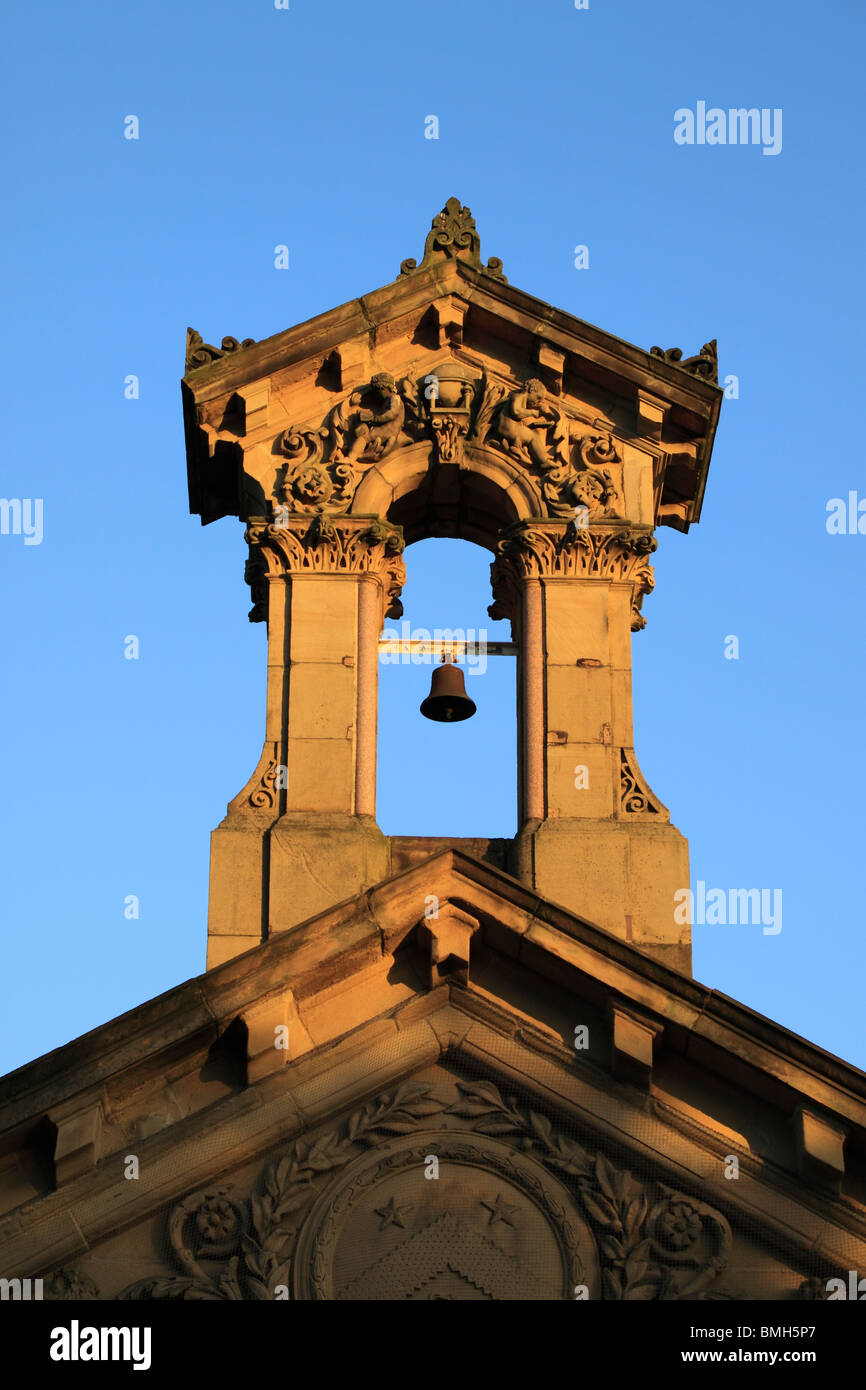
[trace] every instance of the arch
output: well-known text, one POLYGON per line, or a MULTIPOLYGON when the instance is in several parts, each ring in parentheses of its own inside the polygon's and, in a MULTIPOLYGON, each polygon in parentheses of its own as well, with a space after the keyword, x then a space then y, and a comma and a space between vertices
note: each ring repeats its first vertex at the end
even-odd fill
POLYGON ((369 469, 355 492, 351 514, 376 515, 402 526, 407 545, 425 538, 446 537, 471 541, 495 553, 498 533, 511 522, 547 515, 537 480, 507 454, 485 447, 466 444, 461 462, 430 464, 430 445, 425 442, 399 449, 369 469))

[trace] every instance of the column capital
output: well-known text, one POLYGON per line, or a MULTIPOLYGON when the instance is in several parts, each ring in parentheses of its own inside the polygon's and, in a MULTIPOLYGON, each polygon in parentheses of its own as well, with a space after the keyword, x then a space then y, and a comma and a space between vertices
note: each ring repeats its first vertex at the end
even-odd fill
POLYGON ((403 611, 400 596, 406 576, 402 528, 374 516, 332 517, 321 513, 313 515, 290 515, 286 513, 273 521, 258 519, 251 521, 244 535, 251 549, 245 570, 245 579, 250 585, 253 603, 249 621, 266 621, 268 612, 267 581, 314 574, 357 577, 370 576, 377 581, 380 591, 380 627, 385 618, 399 618, 403 611))
POLYGON ((589 579, 632 583, 632 631, 643 629, 646 621, 640 611, 644 595, 654 588, 654 571, 647 558, 658 548, 652 527, 625 524, 620 520, 583 526, 575 520, 563 521, 530 519, 515 522, 500 533, 496 547, 497 557, 491 566, 491 581, 495 601, 488 611, 493 619, 515 616, 514 598, 527 580, 589 579))

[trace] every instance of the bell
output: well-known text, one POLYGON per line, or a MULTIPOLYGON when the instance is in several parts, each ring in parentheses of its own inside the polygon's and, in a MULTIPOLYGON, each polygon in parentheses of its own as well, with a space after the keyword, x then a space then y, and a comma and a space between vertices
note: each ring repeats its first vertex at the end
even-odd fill
POLYGON ((476 713, 476 705, 466 694, 462 669, 446 661, 433 671, 430 693, 420 706, 420 711, 423 716, 437 722, 458 722, 469 718, 476 713))

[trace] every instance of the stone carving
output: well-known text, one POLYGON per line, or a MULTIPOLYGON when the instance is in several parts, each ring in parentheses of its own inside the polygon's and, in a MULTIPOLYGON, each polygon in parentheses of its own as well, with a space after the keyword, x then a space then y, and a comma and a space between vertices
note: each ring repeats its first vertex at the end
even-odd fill
POLYGON ((277 772, 280 765, 279 746, 277 740, 266 740, 256 767, 248 783, 242 790, 229 804, 229 811, 250 807, 255 810, 272 812, 278 807, 279 791, 277 780, 277 772))
POLYGON ((545 404, 545 387, 539 379, 531 378, 521 387, 511 392, 495 409, 491 422, 491 430, 504 450, 519 459, 533 463, 543 473, 558 465, 567 464, 568 427, 561 411, 545 404))
POLYGON ((649 353, 694 375, 718 384, 718 365, 717 340, 712 340, 702 346, 699 354, 683 359, 682 349, 674 348, 665 350, 658 346, 652 346, 649 353))
POLYGON ((502 532, 497 543, 497 557, 490 569, 495 603, 487 610, 494 620, 514 616, 516 596, 524 579, 550 577, 630 580, 633 585, 631 630, 642 630, 646 621, 640 613, 643 596, 654 588, 654 572, 647 558, 658 546, 650 528, 628 528, 615 524, 582 526, 573 521, 558 523, 532 520, 513 523, 502 532))
POLYGON ((581 507, 589 517, 616 516, 613 503, 620 496, 608 465, 621 463, 622 455, 609 433, 580 434, 583 427, 550 401, 540 380, 534 377, 512 391, 483 375, 478 378, 459 362, 447 360, 416 381, 406 376, 399 381, 383 372, 333 407, 318 429, 288 428, 276 438, 273 449, 288 461, 278 470, 275 498, 292 513, 343 514, 350 509, 356 489, 369 468, 402 447, 426 438, 434 443, 438 463, 463 465, 465 443, 499 449, 538 479, 539 511, 553 517, 571 517, 581 507))
POLYGON ((421 396, 436 448, 439 463, 462 463, 464 446, 469 431, 471 410, 476 399, 476 380, 469 377, 465 369, 457 363, 446 362, 423 379, 423 392, 421 396))
POLYGON ((385 616, 396 618, 403 614, 399 598, 406 576, 402 555, 404 544, 401 529, 375 517, 333 517, 320 513, 313 516, 291 516, 287 513, 273 522, 254 522, 244 534, 251 548, 246 572, 259 585, 265 582, 264 576, 291 573, 370 573, 380 576, 385 616))
POLYGON ((457 1081, 456 1094, 408 1081, 356 1110, 340 1127, 313 1138, 298 1137, 262 1173, 259 1188, 247 1201, 235 1200, 227 1186, 192 1194, 177 1205, 168 1220, 168 1246, 179 1273, 136 1281, 118 1296, 124 1299, 264 1300, 287 1295, 304 1298, 408 1297, 435 1298, 550 1296, 546 1291, 527 1295, 525 1262, 536 1242, 540 1271, 529 1270, 532 1279, 565 1278, 554 1296, 571 1298, 573 1282, 595 1286, 596 1259, 600 1261, 602 1298, 616 1301, 701 1299, 727 1295, 711 1287, 726 1266, 733 1238, 725 1218, 709 1204, 660 1182, 641 1182, 559 1130, 548 1116, 503 1095, 491 1081, 457 1081), (423 1166, 431 1153, 445 1157, 438 1182, 423 1182, 423 1166), (454 1164, 453 1192, 440 1186, 454 1164))
POLYGON ((450 1129, 424 1133, 423 1142, 395 1139, 354 1162, 323 1191, 300 1235, 295 1262, 296 1296, 319 1299, 491 1298, 496 1299, 571 1298, 576 1283, 586 1282, 593 1294, 599 1293, 598 1258, 589 1228, 581 1219, 566 1189, 550 1179, 537 1162, 492 1138, 476 1135, 470 1140, 450 1129), (437 1181, 426 1183, 423 1170, 431 1153, 439 1158, 437 1181), (380 1211, 401 1213, 396 1230, 381 1223, 379 1211, 386 1192, 390 1195, 380 1211), (501 1227, 495 1230, 491 1215, 497 1215, 501 1227))
POLYGON ((230 336, 223 337, 220 349, 204 342, 201 336, 195 330, 187 328, 185 373, 247 347, 254 345, 255 339, 248 338, 240 341, 230 336))
POLYGON ((654 797, 640 773, 633 750, 621 749, 620 796, 620 806, 622 811, 628 814, 640 814, 644 813, 659 814, 663 808, 654 797))
POLYGON ((414 435, 407 430, 407 423, 417 426, 419 411, 417 389, 408 377, 396 383, 391 375, 382 371, 331 410, 321 428, 312 431, 286 430, 275 440, 275 449, 289 460, 280 471, 276 494, 292 512, 309 512, 324 509, 335 512, 348 509, 358 484, 371 465, 383 459, 398 445, 412 442, 414 435))
POLYGON ((591 1155, 580 1144, 556 1130, 547 1116, 521 1108, 513 1098, 505 1101, 493 1083, 457 1083, 461 1096, 450 1112, 472 1117, 474 1130, 494 1134, 522 1134, 533 1152, 556 1171, 574 1179, 587 1214, 596 1231, 602 1262, 604 1297, 615 1301, 698 1299, 726 1266, 733 1239, 725 1218, 712 1207, 658 1183, 659 1197, 651 1208, 647 1187, 611 1164, 601 1152, 591 1155))
POLYGON ((460 259, 474 268, 507 284, 502 268, 502 262, 499 258, 491 257, 486 266, 482 265, 480 250, 480 237, 469 208, 461 205, 459 199, 452 197, 435 217, 426 239, 423 258, 420 265, 412 257, 401 262, 400 275, 405 276, 426 269, 437 262, 452 259, 460 259))
POLYGON ((610 434, 590 434, 579 440, 576 460, 572 456, 572 433, 577 425, 562 410, 548 401, 544 385, 539 378, 530 378, 519 388, 507 394, 503 387, 489 383, 485 378, 482 383, 476 417, 470 438, 474 442, 500 448, 539 477, 542 496, 550 517, 573 517, 577 508, 583 508, 588 516, 612 515, 612 504, 619 495, 606 463, 621 463, 622 457, 610 434))
MULTIPOLYGON (((185 1200, 173 1212, 169 1222, 169 1242, 174 1260, 184 1274, 140 1280, 118 1295, 124 1299, 202 1299, 255 1300, 272 1299, 277 1286, 288 1286, 290 1275, 289 1257, 296 1238, 299 1219, 317 1192, 316 1179, 346 1164, 367 1145, 378 1143, 392 1134, 415 1130, 428 1115, 441 1113, 447 1102, 433 1096, 430 1087, 407 1082, 355 1111, 341 1128, 311 1140, 301 1137, 291 1142, 283 1155, 264 1170, 259 1193, 251 1196, 233 1228, 234 1242, 225 1270, 210 1272, 202 1266, 203 1244, 199 1230, 190 1231, 190 1245, 182 1245, 176 1237, 185 1224, 177 1214, 199 1201, 199 1195, 185 1200)), ((225 1199, 228 1190, 222 1188, 217 1195, 225 1199)))

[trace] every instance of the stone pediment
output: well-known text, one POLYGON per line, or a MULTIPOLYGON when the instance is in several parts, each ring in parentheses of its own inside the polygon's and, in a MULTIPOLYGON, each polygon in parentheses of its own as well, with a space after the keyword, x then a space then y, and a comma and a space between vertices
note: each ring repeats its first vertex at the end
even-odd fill
POLYGON ((866 1111, 866 1077, 750 1012, 532 893, 493 868, 457 851, 445 851, 7 1077, 3 1087, 1 1273, 49 1275, 98 1287, 102 1296, 271 1298, 278 1284, 298 1298, 354 1298, 364 1286, 380 1297, 536 1297, 568 1297, 571 1285, 585 1285, 591 1298, 788 1297, 807 1279, 862 1266, 866 1245, 848 1194, 858 1191, 866 1111), (757 1238, 776 1252, 761 1263, 750 1243, 757 1238), (131 1156, 140 1164, 137 1181, 122 1180, 131 1156), (548 1251, 535 1274, 527 1251, 548 1251), (438 1159, 440 1178, 424 1177, 429 1158, 438 1159), (54 1157, 39 1148, 54 1133, 54 1157))
POLYGON ((420 266, 406 260, 394 283, 261 342, 224 338, 219 349, 188 332, 184 401, 191 508, 207 522, 225 515, 272 520, 275 515, 378 515, 404 525, 407 543, 421 533, 421 519, 395 505, 425 479, 439 510, 455 492, 450 470, 461 472, 466 503, 444 522, 446 531, 493 546, 490 533, 466 514, 483 507, 485 488, 509 493, 511 520, 569 517, 584 506, 590 522, 610 518, 650 527, 660 523, 686 530, 699 516, 720 402, 714 342, 686 359, 679 350, 638 349, 507 284, 496 259, 483 266, 474 218, 453 199, 434 221, 420 266))

